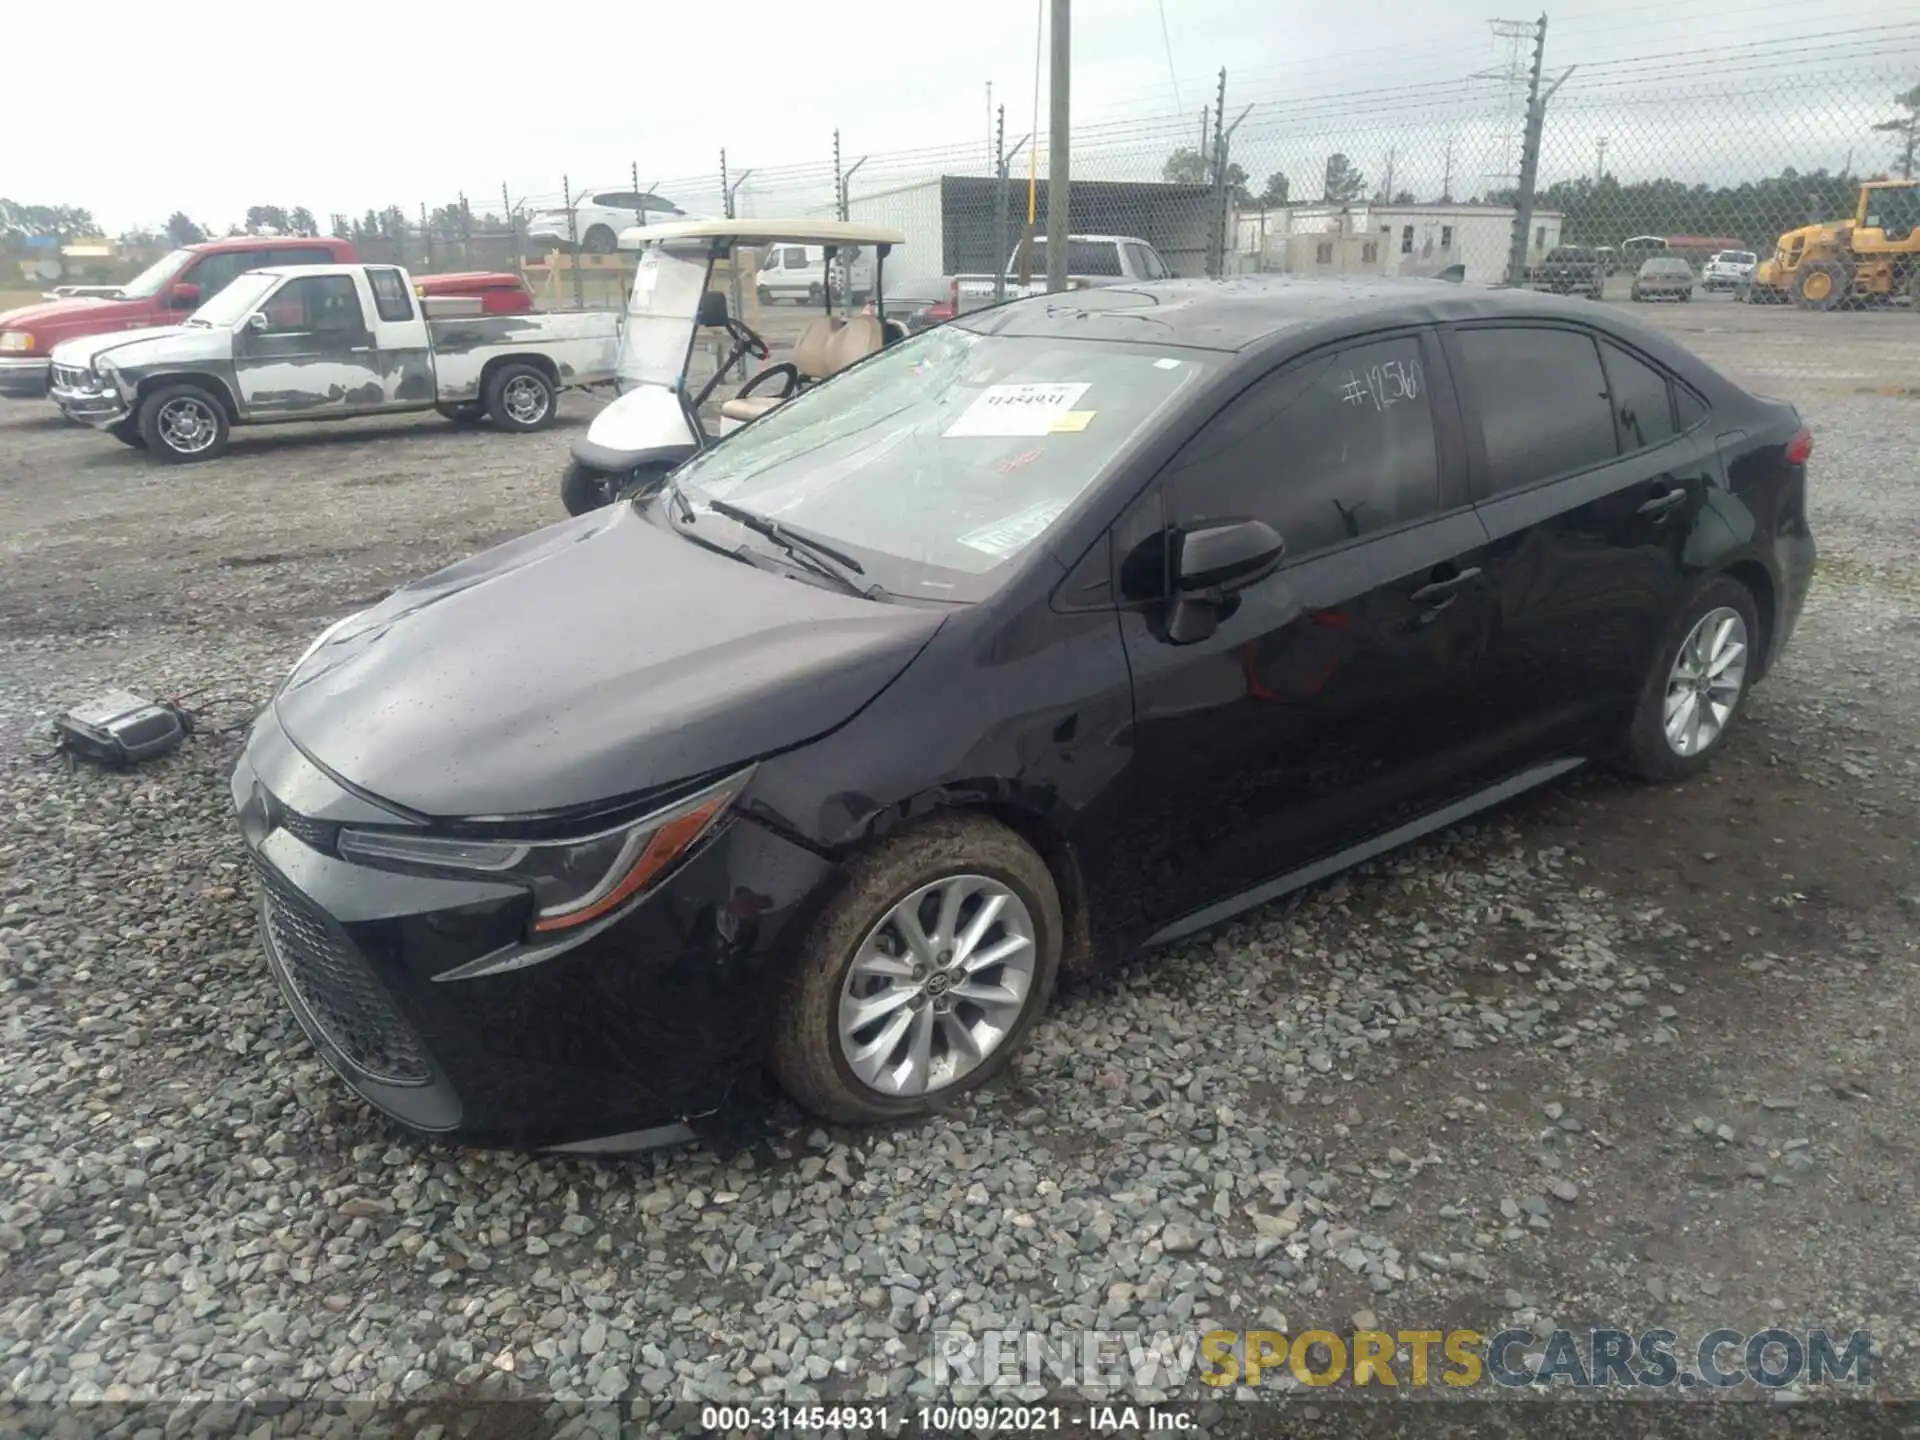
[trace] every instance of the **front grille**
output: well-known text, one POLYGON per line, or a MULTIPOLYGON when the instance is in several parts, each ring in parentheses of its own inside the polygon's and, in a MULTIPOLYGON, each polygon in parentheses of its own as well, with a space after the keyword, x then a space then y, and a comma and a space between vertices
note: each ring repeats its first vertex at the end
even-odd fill
POLYGON ((80 390, 89 388, 89 371, 63 365, 54 365, 52 369, 54 383, 62 388, 80 390))
POLYGON ((289 985, 318 1028, 352 1065, 375 1081, 412 1087, 428 1083, 432 1072, 417 1039, 360 954, 335 923, 264 863, 259 868, 268 938, 289 985))
POLYGON ((266 817, 269 827, 283 830, 310 848, 324 854, 334 854, 340 826, 336 823, 318 820, 301 814, 287 807, 269 793, 266 797, 266 817))

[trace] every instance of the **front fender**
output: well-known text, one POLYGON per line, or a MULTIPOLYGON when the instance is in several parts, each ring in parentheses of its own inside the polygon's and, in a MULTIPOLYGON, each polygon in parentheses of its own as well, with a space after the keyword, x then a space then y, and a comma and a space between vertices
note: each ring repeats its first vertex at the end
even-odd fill
POLYGON ((230 423, 240 424, 247 423, 249 412, 239 400, 235 389, 229 379, 207 369, 184 367, 178 370, 143 371, 137 376, 125 377, 135 381, 134 405, 136 409, 150 395, 161 389, 178 384, 192 384, 208 390, 222 403, 230 423))

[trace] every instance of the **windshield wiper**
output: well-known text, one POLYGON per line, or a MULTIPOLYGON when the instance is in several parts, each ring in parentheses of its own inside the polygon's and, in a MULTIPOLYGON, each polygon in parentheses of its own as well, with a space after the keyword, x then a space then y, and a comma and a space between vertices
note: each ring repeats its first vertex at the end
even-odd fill
POLYGON ((691 524, 696 522, 697 514, 678 484, 669 479, 663 487, 665 494, 674 507, 675 511, 682 523, 691 524))
POLYGON ((719 499, 710 499, 706 502, 711 510, 774 542, 792 559, 833 580, 850 593, 869 599, 880 599, 887 593, 878 584, 862 584, 847 573, 863 576, 864 568, 857 560, 825 542, 793 530, 778 521, 719 499))

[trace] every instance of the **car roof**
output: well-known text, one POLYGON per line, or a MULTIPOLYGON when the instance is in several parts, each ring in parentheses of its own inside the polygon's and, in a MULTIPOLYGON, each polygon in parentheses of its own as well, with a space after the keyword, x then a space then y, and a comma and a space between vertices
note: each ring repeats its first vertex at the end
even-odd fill
POLYGON ((747 244, 789 242, 799 244, 864 245, 905 245, 906 234, 895 228, 809 217, 785 219, 714 219, 670 222, 652 225, 630 227, 620 233, 619 242, 623 248, 637 248, 656 241, 687 239, 725 239, 747 244))
POLYGON ((226 236, 192 243, 183 248, 197 252, 202 251, 233 249, 343 247, 346 243, 337 237, 323 236, 226 236))
POLYGON ((1158 343, 1237 352, 1279 335, 1346 322, 1351 331, 1479 318, 1517 317, 1592 319, 1593 304, 1536 291, 1472 286, 1445 280, 1409 277, 1305 277, 1266 275, 1213 280, 1182 279, 1100 287, 1024 298, 964 315, 953 324, 985 333, 1158 343))

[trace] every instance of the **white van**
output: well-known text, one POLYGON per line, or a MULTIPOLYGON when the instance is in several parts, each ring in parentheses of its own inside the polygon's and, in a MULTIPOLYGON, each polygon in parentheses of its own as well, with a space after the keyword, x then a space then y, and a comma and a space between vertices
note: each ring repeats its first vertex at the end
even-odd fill
MULTIPOLYGON (((763 255, 757 278, 757 297, 763 306, 782 300, 820 304, 827 281, 826 246, 785 244, 769 247, 763 255)), ((852 250, 853 303, 862 303, 872 293, 874 258, 870 249, 852 250)), ((841 249, 835 253, 833 291, 835 300, 842 299, 849 252, 841 249)))

